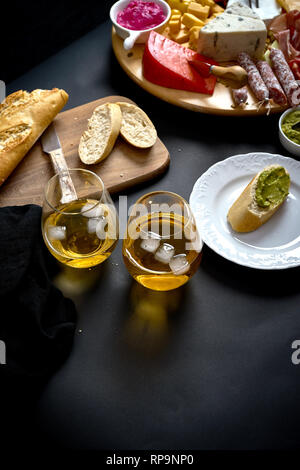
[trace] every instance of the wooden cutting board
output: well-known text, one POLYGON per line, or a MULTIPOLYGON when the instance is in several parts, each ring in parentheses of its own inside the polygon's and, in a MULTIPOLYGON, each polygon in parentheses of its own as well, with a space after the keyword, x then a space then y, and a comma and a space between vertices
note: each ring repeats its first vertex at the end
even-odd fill
MULTIPOLYGON (((159 138, 152 148, 142 150, 128 144, 119 136, 112 152, 102 163, 94 165, 86 165, 81 162, 78 155, 78 147, 80 138, 87 126, 87 122, 96 107, 104 103, 122 101, 133 103, 130 99, 120 96, 109 96, 66 111, 59 114, 54 120, 56 131, 60 139, 61 145, 69 168, 86 168, 98 174, 102 179, 107 189, 112 193, 124 191, 128 188, 157 176, 166 170, 170 160, 168 151, 159 138)), ((10 176, 0 189, 0 206, 21 205, 32 203, 42 205, 44 187, 54 173, 49 156, 43 152, 40 141, 38 141, 10 176)))

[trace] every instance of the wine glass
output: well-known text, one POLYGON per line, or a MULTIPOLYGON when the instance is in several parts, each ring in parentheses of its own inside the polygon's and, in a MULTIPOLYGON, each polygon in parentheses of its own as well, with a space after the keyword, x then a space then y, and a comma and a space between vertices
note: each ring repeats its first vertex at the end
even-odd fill
POLYGON ((45 189, 42 217, 42 233, 46 245, 52 255, 65 265, 75 268, 90 268, 100 264, 108 258, 116 246, 118 239, 118 219, 117 212, 109 194, 99 176, 89 170, 81 169, 70 169, 69 173, 74 186, 77 198, 62 204, 62 190, 59 175, 54 175, 48 182, 45 189))
POLYGON ((192 212, 187 202, 180 196, 172 192, 156 191, 145 195, 138 200, 132 208, 128 222, 126 234, 123 244, 123 260, 132 277, 145 287, 159 291, 165 291, 174 289, 184 284, 194 275, 201 261, 203 243, 198 233, 192 212))

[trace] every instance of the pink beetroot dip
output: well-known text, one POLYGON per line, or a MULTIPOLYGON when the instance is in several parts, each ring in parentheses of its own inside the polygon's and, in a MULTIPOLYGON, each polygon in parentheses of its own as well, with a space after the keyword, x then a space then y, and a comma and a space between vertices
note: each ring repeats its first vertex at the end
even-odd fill
POLYGON ((147 2, 140 0, 132 0, 125 9, 118 13, 117 18, 117 23, 123 27, 132 30, 144 30, 152 28, 157 26, 163 22, 167 18, 161 6, 156 3, 152 2, 147 2))

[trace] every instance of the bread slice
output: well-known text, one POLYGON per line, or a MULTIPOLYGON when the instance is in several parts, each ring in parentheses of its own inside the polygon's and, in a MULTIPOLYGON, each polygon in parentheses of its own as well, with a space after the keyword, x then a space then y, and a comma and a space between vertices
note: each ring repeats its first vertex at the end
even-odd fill
POLYGON ((79 145, 79 156, 82 162, 86 164, 95 164, 105 159, 111 152, 119 133, 121 125, 122 117, 121 111, 118 105, 113 103, 106 103, 97 107, 88 121, 88 127, 81 137, 79 145))
POLYGON ((117 104, 119 105, 122 113, 122 122, 120 130, 120 133, 125 140, 132 145, 139 148, 148 148, 154 145, 156 141, 157 137, 157 133, 155 128, 153 124, 145 112, 141 109, 135 105, 124 102, 118 102, 117 104))
POLYGON ((8 96, 0 106, 0 185, 4 182, 9 175, 20 162, 29 150, 63 107, 66 103, 68 99, 68 94, 63 90, 55 88, 51 90, 35 90, 31 93, 20 90, 8 96))
MULTIPOLYGON (((282 167, 280 165, 271 165, 266 167, 255 176, 249 183, 239 197, 229 209, 227 216, 228 221, 234 230, 238 232, 249 232, 255 230, 269 220, 273 214, 277 211, 284 201, 285 199, 279 204, 270 204, 270 207, 264 208, 259 206, 256 201, 256 191, 258 180, 262 172, 274 168, 282 167)), ((287 171, 285 170, 286 174, 289 175, 287 171)))

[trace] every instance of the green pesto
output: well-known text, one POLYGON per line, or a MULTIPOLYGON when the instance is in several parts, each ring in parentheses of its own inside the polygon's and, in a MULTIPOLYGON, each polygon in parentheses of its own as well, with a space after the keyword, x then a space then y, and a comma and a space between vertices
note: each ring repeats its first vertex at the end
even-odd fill
POLYGON ((291 140, 297 144, 300 145, 300 110, 296 110, 287 114, 282 123, 282 130, 285 135, 291 140))
POLYGON ((263 208, 267 208, 270 206, 281 204, 287 196, 289 192, 290 178, 286 171, 282 166, 279 166, 274 168, 268 169, 262 172, 259 177, 257 182, 256 191, 255 195, 257 204, 263 208))

